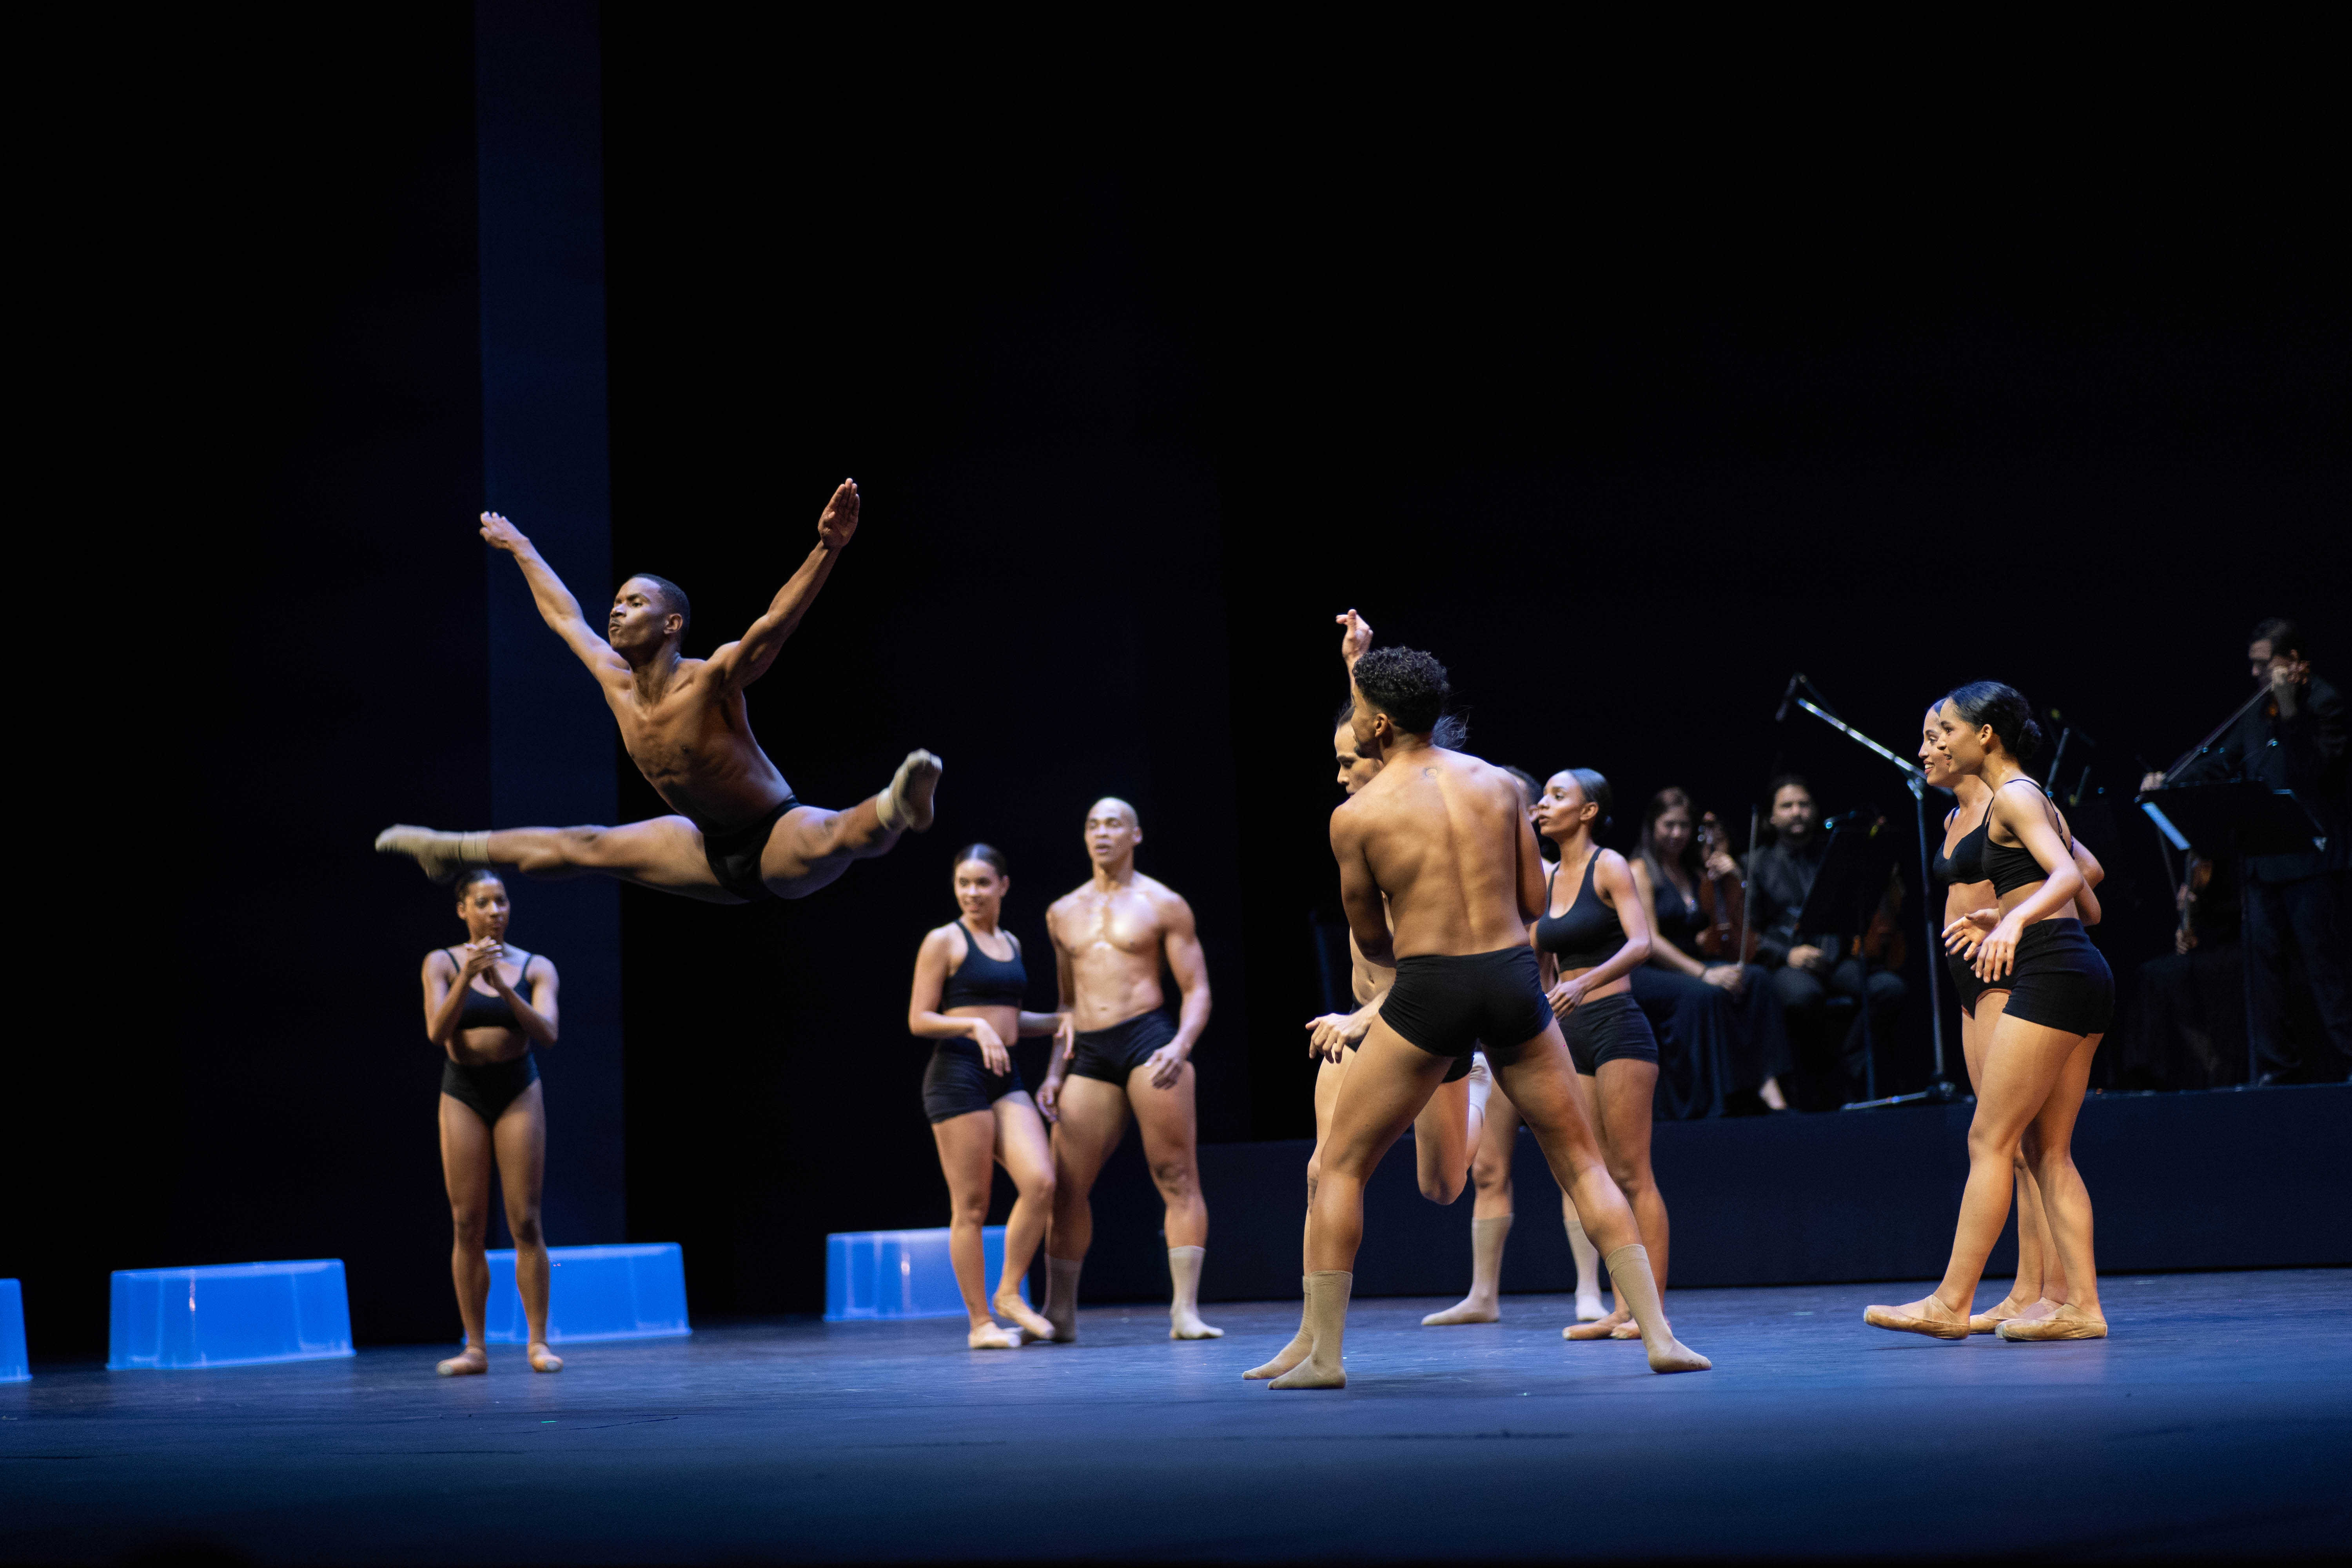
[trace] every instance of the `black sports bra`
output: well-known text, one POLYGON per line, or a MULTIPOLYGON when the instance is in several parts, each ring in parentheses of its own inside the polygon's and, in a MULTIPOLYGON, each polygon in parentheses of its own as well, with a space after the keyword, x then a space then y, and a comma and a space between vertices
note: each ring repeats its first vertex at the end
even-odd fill
MULTIPOLYGON (((1557 917, 1546 912, 1536 924, 1536 945, 1539 951, 1555 954, 1562 971, 1589 969, 1605 962, 1625 944, 1625 934, 1618 914, 1601 900, 1593 883, 1594 872, 1600 851, 1596 849, 1589 858, 1580 889, 1568 910, 1557 917)), ((1547 912, 1549 909, 1551 885, 1557 877, 1557 866, 1547 881, 1547 912)))
MULTIPOLYGON (((464 983, 465 1001, 457 1026, 461 1030, 493 1028, 514 1030, 520 1026, 511 1008, 503 997, 481 993, 469 981, 464 983)), ((527 953, 520 959, 520 973, 513 987, 522 995, 532 957, 527 953)), ((461 949, 448 951, 462 973, 464 963, 461 949)))
POLYGON ((999 960, 986 953, 969 926, 963 925, 967 950, 963 962, 944 982, 939 1005, 940 1012, 956 1006, 996 1005, 1018 1008, 1026 994, 1027 978, 1017 943, 1010 959, 999 960))
MULTIPOLYGON (((1947 864, 1954 879, 1969 882, 1990 881, 1998 897, 2046 879, 2048 875, 2030 850, 2022 846, 2002 846, 1990 839, 1992 808, 1989 801, 1984 821, 1957 845, 1947 864)), ((2044 795, 2044 805, 2064 833, 2064 821, 2044 795)), ((2033 780, 2010 780, 2011 784, 2024 782, 2033 785, 2033 780)), ((2066 839, 2071 852, 2071 835, 2066 839)))
MULTIPOLYGON (((1940 837, 1929 866, 1931 879, 1939 885, 1948 886, 1969 880, 1959 874, 1957 863, 1958 847, 1948 856, 1944 852, 1940 837)), ((1965 835, 1961 844, 1967 842, 1965 835)))

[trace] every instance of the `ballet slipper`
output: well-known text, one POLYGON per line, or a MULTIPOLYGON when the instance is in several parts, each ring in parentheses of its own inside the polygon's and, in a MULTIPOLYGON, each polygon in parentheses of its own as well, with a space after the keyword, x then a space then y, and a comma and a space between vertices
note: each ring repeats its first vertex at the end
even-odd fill
POLYGON ((1614 1341, 1628 1341, 1641 1339, 1641 1334, 1638 1326, 1629 1321, 1618 1323, 1612 1331, 1609 1337, 1614 1341))
POLYGON ((993 1300, 994 1310, 1000 1314, 1011 1319, 1026 1336, 1034 1340, 1050 1340, 1055 1332, 1054 1325, 1033 1309, 1015 1292, 1000 1292, 993 1300))
POLYGON ((1622 1337, 1639 1337, 1639 1327, 1633 1324, 1629 1314, 1622 1302, 1615 1310, 1604 1314, 1596 1313, 1595 1318, 1564 1328, 1561 1336, 1570 1341, 1586 1342, 1622 1337), (1629 1327, 1633 1332, 1624 1336, 1617 1335, 1617 1330, 1629 1327))
POLYGON ((1966 1340, 1971 1332, 1969 1319, 1932 1296, 1902 1307, 1871 1306, 1865 1310, 1864 1320, 1867 1324, 1885 1330, 1916 1333, 1946 1340, 1966 1340))
POLYGON ((415 859, 430 881, 439 885, 450 882, 467 867, 489 864, 487 850, 488 831, 463 834, 439 831, 415 826, 395 824, 380 832, 373 843, 378 853, 408 855, 415 859))
POLYGON ((1077 1282, 1084 1261, 1051 1258, 1047 1258, 1047 1288, 1045 1303, 1042 1314, 1049 1327, 1048 1342, 1065 1343, 1076 1342, 1077 1336, 1076 1320, 1077 1282))
POLYGON ((1968 1321, 1971 1334, 1987 1334, 1994 1332, 2000 1322, 2021 1315, 2032 1309, 2019 1305, 2012 1293, 1981 1313, 1971 1314, 1968 1321))
POLYGON ((971 1326, 967 1337, 968 1348, 974 1350, 1012 1350, 1020 1348, 1021 1341, 1017 1333, 1008 1333, 1003 1328, 991 1321, 971 1326))
POLYGON ((1170 1336, 1171 1340, 1194 1341, 1223 1337, 1223 1331, 1206 1324, 1197 1312, 1197 1297, 1205 1248, 1198 1246, 1170 1247, 1169 1258, 1173 1291, 1171 1300, 1170 1336))
POLYGON ((926 750, 919 749, 909 753, 897 771, 887 789, 877 798, 877 812, 884 826, 892 831, 927 831, 933 820, 933 797, 944 762, 926 750))
POLYGON ((2014 1318, 2002 1323, 1997 1331, 2002 1339, 2015 1342, 2040 1342, 2107 1338, 2109 1327, 2104 1319, 2092 1317, 2070 1303, 2062 1305, 2047 1316, 2035 1319, 2014 1318))
POLYGON ((563 1362, 551 1351, 546 1342, 535 1341, 528 1343, 526 1352, 529 1363, 535 1373, 551 1373, 562 1371, 563 1362))
POLYGON ((436 1363, 436 1373, 445 1377, 486 1374, 489 1369, 486 1350, 482 1347, 468 1343, 457 1356, 443 1360, 436 1363))
POLYGON ((1307 1358, 1313 1346, 1313 1338, 1309 1323, 1309 1313, 1307 1281, 1302 1278, 1302 1310, 1299 1327, 1293 1339, 1269 1361, 1243 1373, 1245 1380, 1262 1380, 1274 1378, 1287 1373, 1307 1358))
POLYGON ((1470 1293, 1455 1306, 1425 1315, 1422 1326, 1447 1326, 1499 1321, 1498 1287, 1501 1260, 1513 1215, 1473 1219, 1474 1280, 1470 1293))
POLYGON ((1342 1364, 1345 1321, 1352 1283, 1351 1271, 1330 1270, 1311 1272, 1304 1279, 1308 1326, 1314 1342, 1305 1360, 1269 1383, 1272 1389, 1344 1388, 1348 1380, 1342 1364))
POLYGON ((1638 1324, 1651 1370, 1661 1374, 1711 1370, 1711 1360, 1682 1344, 1673 1333, 1665 1315, 1644 1246, 1635 1243, 1618 1247, 1608 1255, 1604 1262, 1616 1289, 1618 1300, 1638 1324))

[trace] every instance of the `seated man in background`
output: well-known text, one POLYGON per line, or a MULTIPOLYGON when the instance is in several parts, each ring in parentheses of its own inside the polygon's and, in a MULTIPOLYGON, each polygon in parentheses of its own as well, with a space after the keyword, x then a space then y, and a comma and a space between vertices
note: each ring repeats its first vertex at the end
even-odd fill
POLYGON ((1761 931, 1755 961, 1769 971, 1799 1066, 1800 1109, 1829 1109, 1853 1098, 1867 1076, 1866 1049, 1873 1035, 1884 1051, 1906 990, 1901 976, 1883 969, 1867 975, 1867 1036, 1864 1005, 1853 1006, 1852 1020, 1833 1047, 1827 1036, 1834 1026, 1832 996, 1862 1003, 1865 987, 1864 962, 1833 934, 1799 931, 1798 918, 1821 868, 1828 842, 1817 830, 1818 812, 1809 787, 1801 777, 1786 773, 1772 782, 1770 796, 1774 842, 1756 851, 1749 865, 1748 919, 1761 931))

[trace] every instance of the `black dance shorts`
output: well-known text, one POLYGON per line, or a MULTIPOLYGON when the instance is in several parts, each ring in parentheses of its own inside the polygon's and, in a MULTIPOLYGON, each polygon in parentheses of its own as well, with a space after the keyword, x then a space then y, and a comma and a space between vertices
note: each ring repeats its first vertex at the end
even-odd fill
POLYGON ((1566 1042, 1577 1071, 1588 1077, 1596 1073, 1600 1065, 1616 1059, 1644 1060, 1655 1065, 1659 1060, 1659 1047, 1649 1020, 1632 994, 1626 993, 1581 1002, 1572 1009, 1562 1026, 1566 1042))
POLYGON ((486 1124, 494 1126, 506 1109, 540 1078, 533 1052, 528 1051, 513 1059, 478 1066, 463 1065, 445 1058, 440 1091, 475 1111, 486 1124))
POLYGON ((2008 983, 2011 994, 2003 1016, 2082 1036, 2105 1034, 2113 1019, 2114 984, 2110 968, 2077 918, 2044 920, 2026 927, 2019 941, 2008 983))
POLYGON ((1177 1028, 1164 1013, 1154 1009, 1100 1030, 1076 1032, 1067 1073, 1126 1087, 1130 1074, 1155 1052, 1176 1037, 1177 1028))
POLYGON ((707 863, 721 887, 743 900, 755 902, 772 898, 761 878, 761 858, 776 821, 801 804, 790 794, 759 818, 736 829, 719 831, 699 824, 707 863))
POLYGON ((1964 1012, 1972 1017, 1977 1002, 1989 988, 1977 975, 1969 961, 1959 954, 1948 950, 1944 955, 1948 973, 1964 1012))
POLYGON ((1465 1070, 1473 1050, 1483 1048, 1496 1067, 1516 1063, 1518 1048, 1542 1033, 1553 1016, 1540 987, 1538 961, 1532 947, 1516 947, 1469 955, 1412 955, 1398 960, 1396 980, 1381 1007, 1382 1020, 1406 1041, 1433 1055, 1457 1058, 1465 1070))
POLYGON ((1010 1094, 1026 1091, 1016 1063, 1007 1074, 989 1073, 978 1045, 966 1037, 939 1040, 931 1056, 923 1079, 922 1100, 927 1119, 933 1124, 971 1112, 990 1110, 997 1100, 1010 1094))
MULTIPOLYGON (((1473 1067, 1473 1059, 1470 1055, 1454 1058, 1441 1083, 1451 1083, 1467 1077, 1473 1067)), ((1360 1039, 1349 1041, 1345 1048, 1351 1051, 1358 1048, 1360 1044, 1360 1039)), ((1474 1044, 1474 1050, 1482 1050, 1486 1048, 1483 1042, 1474 1044)))

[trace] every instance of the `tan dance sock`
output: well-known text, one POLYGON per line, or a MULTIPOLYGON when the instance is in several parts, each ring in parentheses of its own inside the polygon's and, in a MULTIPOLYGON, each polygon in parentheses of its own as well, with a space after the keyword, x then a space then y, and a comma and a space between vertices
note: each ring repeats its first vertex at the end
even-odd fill
POLYGON ((433 883, 450 883, 465 867, 490 864, 487 849, 488 830, 463 834, 439 831, 411 825, 394 825, 380 832, 373 844, 378 853, 407 855, 415 858, 433 883))
POLYGON ((1308 1293, 1307 1278, 1302 1277, 1302 1309, 1300 1325, 1293 1340, 1266 1363, 1244 1372, 1244 1377, 1248 1380, 1270 1379, 1286 1373, 1307 1358, 1313 1346, 1313 1338, 1310 1324, 1311 1297, 1308 1293))
POLYGON ((1305 1279, 1308 1329, 1314 1343, 1305 1361, 1268 1384, 1274 1389, 1345 1387, 1347 1379, 1343 1365, 1343 1344, 1346 1316, 1352 1288, 1352 1271, 1326 1270, 1309 1273, 1305 1279))
POLYGON ((877 799, 877 815, 885 827, 892 831, 926 831, 933 820, 933 796, 944 763, 925 749, 910 752, 899 766, 887 788, 877 799))
POLYGON ((1635 1243, 1616 1248, 1606 1258, 1606 1266, 1622 1301, 1640 1329, 1652 1371, 1662 1373, 1706 1370, 1712 1367, 1708 1359, 1686 1348, 1674 1335, 1666 1319, 1644 1246, 1635 1243))
POLYGON ((1047 1256, 1046 1259, 1047 1285, 1045 1306, 1042 1314, 1053 1327, 1052 1342, 1071 1342, 1076 1339, 1076 1321, 1077 1288, 1083 1259, 1072 1260, 1047 1256))
POLYGON ((1423 1326, 1450 1326, 1461 1324, 1494 1322, 1499 1321, 1498 1296, 1500 1268, 1507 1237, 1515 1217, 1507 1215, 1473 1220, 1473 1282, 1470 1294, 1456 1306, 1427 1315, 1422 1321, 1423 1326))
POLYGON ((1224 1331, 1206 1324, 1196 1310, 1199 1284, 1205 1247, 1192 1246, 1169 1248, 1169 1260, 1172 1284, 1170 1338, 1179 1340, 1198 1340, 1223 1337, 1224 1331))

